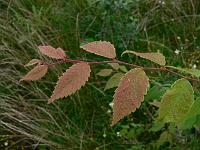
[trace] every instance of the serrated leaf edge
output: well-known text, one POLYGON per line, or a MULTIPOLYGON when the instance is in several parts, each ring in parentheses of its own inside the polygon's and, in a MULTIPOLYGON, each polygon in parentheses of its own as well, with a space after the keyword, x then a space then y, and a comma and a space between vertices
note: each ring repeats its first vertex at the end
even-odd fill
MULTIPOLYGON (((191 90, 192 88, 193 101, 191 105, 186 114, 187 116, 187 114, 191 109, 194 102, 194 90, 191 84, 187 79, 183 78, 176 80, 171 86, 164 94, 161 98, 160 105, 160 107, 163 101, 163 97, 164 98, 166 94, 168 94, 177 83, 178 82, 182 81, 180 80, 185 80, 189 82, 190 84, 191 90)), ((158 121, 161 121, 165 119, 165 117, 164 115, 161 119, 160 115, 160 111, 158 114, 158 121)), ((181 121, 180 124, 182 123, 181 121)))
MULTIPOLYGON (((69 96, 75 93, 79 90, 84 86, 85 86, 86 82, 89 80, 89 76, 88 78, 85 82, 85 84, 80 86, 80 88, 73 92, 69 95, 65 96, 61 96, 59 99, 61 99, 69 96)), ((70 69, 73 65, 67 69, 58 79, 56 83, 56 84, 55 88, 58 84, 58 82, 60 79, 68 69, 70 69)), ((55 99, 52 101, 51 102, 51 98, 49 99, 47 104, 51 104, 52 103, 56 100, 58 99, 55 99)), ((53 96, 55 92, 54 90, 51 96, 53 96)), ((89 71, 89 75, 91 72, 91 68, 89 71)), ((87 63, 86 63, 86 64, 90 65, 87 63)), ((83 63, 85 63, 84 61, 83 63)))
POLYGON ((82 45, 79 47, 90 53, 96 54, 96 55, 108 58, 112 59, 116 58, 116 50, 113 44, 109 41, 103 41, 99 40, 101 41, 92 41, 95 42, 106 42, 112 45, 114 50, 114 57, 110 57, 100 54, 99 54, 95 52, 91 52, 89 51, 85 48, 83 47, 86 45, 92 43, 92 42, 82 45))
MULTIPOLYGON (((144 96, 147 94, 149 85, 149 78, 146 74, 144 70, 140 68, 134 68, 136 69, 132 69, 130 70, 126 73, 124 75, 120 80, 118 85, 119 86, 120 83, 123 79, 129 72, 129 71, 133 70, 138 69, 142 70, 145 74, 147 78, 147 83, 148 81, 147 87, 145 91, 145 95, 144 93, 143 98, 140 104, 140 105, 139 105, 133 110, 126 115, 127 116, 136 111, 136 109, 138 109, 139 108, 144 100, 144 96)), ((112 119, 112 123, 111 126, 115 125, 115 124, 125 117, 126 116, 123 117, 115 123, 114 124, 112 119)), ((116 94, 117 88, 119 87, 117 87, 115 91, 116 94)), ((114 99, 115 94, 113 96, 113 101, 114 99)))
POLYGON ((34 81, 39 80, 43 77, 45 76, 45 75, 48 71, 48 66, 46 65, 38 65, 36 66, 32 69, 24 76, 19 80, 19 82, 24 81, 34 81), (25 77, 33 70, 37 67, 39 67, 39 66, 44 67, 45 66, 47 67, 43 69, 45 69, 44 75, 39 78, 35 80, 36 79, 29 79, 31 80, 22 79, 25 77))
MULTIPOLYGON (((166 64, 166 60, 165 57, 162 53, 158 52, 150 52, 153 54, 158 54, 163 57, 164 64, 163 62, 162 64, 154 61, 146 58, 142 56, 140 56, 137 54, 142 52, 130 51, 132 50, 127 50, 125 51, 120 55, 123 56, 125 54, 130 53, 142 58, 143 58, 150 61, 160 65, 163 66, 167 65, 166 64)), ((144 54, 145 54, 145 53, 144 52, 144 54)))

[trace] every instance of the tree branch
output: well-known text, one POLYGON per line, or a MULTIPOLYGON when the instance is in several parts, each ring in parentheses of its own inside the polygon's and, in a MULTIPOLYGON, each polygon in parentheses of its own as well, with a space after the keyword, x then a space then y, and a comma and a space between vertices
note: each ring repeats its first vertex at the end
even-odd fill
POLYGON ((85 61, 77 59, 71 59, 65 58, 61 60, 50 64, 46 63, 43 64, 48 65, 48 67, 50 67, 54 66, 58 64, 67 63, 88 63, 89 65, 98 64, 103 64, 116 63, 120 64, 125 65, 136 68, 140 68, 144 70, 157 71, 161 71, 168 72, 175 75, 179 76, 192 81, 200 82, 200 80, 194 78, 186 77, 165 67, 164 66, 162 67, 157 68, 155 67, 145 67, 130 63, 122 61, 115 59, 114 59, 110 61, 85 61))

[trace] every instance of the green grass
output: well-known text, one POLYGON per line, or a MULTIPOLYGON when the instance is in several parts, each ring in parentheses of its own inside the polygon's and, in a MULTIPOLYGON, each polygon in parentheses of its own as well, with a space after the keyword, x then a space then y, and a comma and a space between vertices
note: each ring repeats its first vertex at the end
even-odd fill
MULTIPOLYGON (((92 60, 102 60, 103 58, 84 52, 79 49, 79 45, 88 41, 99 40, 107 40, 112 42, 116 46, 118 58, 128 61, 141 64, 147 66, 154 66, 141 59, 130 56, 120 58, 120 54, 126 49, 144 52, 151 51, 161 51, 167 58, 168 64, 177 66, 190 67, 195 64, 199 67, 198 59, 200 55, 199 48, 200 37, 199 35, 200 13, 199 1, 197 0, 174 2, 173 0, 165 1, 164 6, 155 0, 128 1, 122 0, 101 1, 73 0, 62 0, 58 1, 54 0, 20 0, 14 1, 4 0, 0 0, 0 135, 0 148, 7 140, 10 148, 36 148, 41 150, 46 148, 55 149, 140 149, 154 149, 156 141, 159 139, 160 132, 148 132, 156 115, 156 111, 148 102, 144 102, 141 108, 137 111, 124 119, 114 127, 110 127, 110 122, 113 114, 106 112, 111 109, 109 104, 112 100, 114 89, 107 92, 103 91, 106 80, 95 75, 103 65, 92 67, 93 72, 89 82, 82 89, 72 96, 58 101, 51 105, 47 105, 47 101, 53 90, 55 83, 60 75, 71 65, 69 64, 59 65, 51 69, 44 79, 37 82, 23 82, 19 83, 19 79, 30 69, 23 66, 31 59, 36 58, 47 60, 49 59, 41 55, 38 52, 37 46, 43 44, 49 44, 55 47, 62 47, 66 52, 69 57, 92 60), (128 126, 128 131, 134 130, 136 136, 117 136, 117 133, 128 126), (174 54, 175 49, 182 51, 179 55, 174 54), (102 136, 106 133, 106 137, 102 136)), ((164 87, 169 87, 169 85, 179 77, 157 72, 147 72, 152 75, 151 82, 152 86, 157 85, 164 87)), ((170 145, 172 147, 189 148, 193 146, 198 148, 198 138, 184 143, 180 140, 199 136, 198 129, 198 125, 193 134, 190 129, 188 134, 174 139, 174 144, 170 145)), ((194 83, 195 91, 199 94, 198 85, 194 83)), ((166 148, 170 146, 165 144, 162 148, 166 148)))

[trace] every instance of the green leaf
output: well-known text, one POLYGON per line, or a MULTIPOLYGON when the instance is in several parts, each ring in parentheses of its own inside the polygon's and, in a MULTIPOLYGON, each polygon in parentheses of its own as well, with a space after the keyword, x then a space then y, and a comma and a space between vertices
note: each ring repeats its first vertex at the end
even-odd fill
POLYGON ((200 77, 200 70, 196 69, 191 69, 178 67, 170 66, 166 66, 173 69, 175 69, 186 74, 189 74, 194 76, 198 78, 200 77))
POLYGON ((183 121, 193 102, 194 96, 193 88, 192 87, 189 81, 185 79, 179 79, 172 85, 171 89, 166 92, 162 98, 161 103, 159 110, 159 120, 161 120, 165 122, 173 122, 177 125, 179 126, 183 121))
POLYGON ((101 69, 99 73, 97 73, 98 76, 102 76, 105 77, 111 75, 111 74, 113 70, 111 69, 102 69, 102 71, 101 69))
POLYGON ((128 129, 124 128, 121 130, 120 131, 120 135, 124 136, 128 133, 128 129))
POLYGON ((106 91, 107 90, 118 86, 119 83, 121 78, 124 76, 124 73, 117 73, 113 75, 107 82, 104 90, 106 91))
POLYGON ((109 64, 114 70, 118 70, 119 68, 120 67, 118 63, 109 63, 109 64))
POLYGON ((166 131, 162 132, 164 133, 161 133, 160 137, 157 142, 157 146, 159 147, 165 143, 165 142, 169 142, 172 143, 172 135, 170 134, 166 131))
POLYGON ((189 118, 197 115, 200 114, 200 97, 198 98, 194 101, 190 110, 187 115, 187 118, 189 118))
POLYGON ((128 133, 127 134, 128 139, 132 139, 135 138, 136 135, 135 130, 136 129, 130 129, 128 133))
POLYGON ((175 124, 174 123, 170 123, 168 127, 169 133, 174 134, 176 131, 177 130, 175 124))
POLYGON ((132 51, 127 50, 123 52, 122 55, 128 53, 130 53, 135 54, 135 55, 149 60, 162 66, 164 66, 166 63, 164 55, 158 52, 156 53, 151 52, 153 53, 141 53, 133 51, 132 51))
POLYGON ((158 147, 159 147, 164 144, 164 143, 168 141, 167 138, 168 140, 168 135, 167 131, 165 131, 162 133, 161 134, 157 142, 158 147))
POLYGON ((160 106, 160 104, 161 102, 154 100, 154 101, 149 103, 149 104, 159 108, 160 106))
POLYGON ((200 26, 199 25, 196 29, 196 31, 199 31, 200 30, 200 26))
POLYGON ((182 129, 191 128, 194 124, 196 121, 197 114, 198 116, 200 113, 200 97, 198 98, 194 101, 190 110, 187 114, 183 123, 181 126, 182 129))
POLYGON ((151 87, 148 92, 146 96, 145 97, 145 101, 148 101, 159 100, 164 93, 165 93, 168 88, 163 86, 156 85, 152 87, 151 87))
POLYGON ((194 116, 189 118, 188 118, 185 120, 184 121, 180 126, 180 129, 185 130, 183 129, 188 129, 192 128, 195 123, 197 120, 196 116, 194 116))
POLYGON ((121 71, 126 73, 127 72, 128 72, 127 68, 125 66, 121 65, 120 64, 119 68, 121 71))
POLYGON ((153 126, 148 130, 154 132, 160 131, 164 126, 164 123, 162 122, 155 121, 153 124, 153 126))

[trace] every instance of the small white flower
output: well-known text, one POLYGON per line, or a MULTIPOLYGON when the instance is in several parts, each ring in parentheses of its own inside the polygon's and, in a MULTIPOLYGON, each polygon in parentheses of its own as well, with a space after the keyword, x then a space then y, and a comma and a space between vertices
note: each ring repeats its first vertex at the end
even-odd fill
POLYGON ((173 17, 171 20, 172 21, 174 21, 173 17))
POLYGON ((173 52, 177 55, 180 53, 180 50, 177 49, 173 52))
POLYGON ((121 136, 120 133, 120 132, 115 133, 118 135, 116 136, 121 136))
POLYGON ((159 0, 158 3, 162 5, 165 5, 165 1, 161 0, 159 0))
POLYGON ((181 39, 178 35, 177 38, 179 41, 181 39))
POLYGON ((111 110, 109 108, 107 112, 109 115, 111 112, 111 110))
POLYGON ((104 139, 106 136, 105 132, 103 135, 104 139))
POLYGON ((185 39, 186 42, 189 42, 189 39, 185 39))
POLYGON ((112 108, 113 108, 114 103, 112 102, 108 104, 110 105, 109 106, 112 108))
POLYGON ((8 142, 4 142, 4 146, 8 146, 8 142))
POLYGON ((197 65, 195 64, 191 67, 194 69, 198 68, 197 67, 197 65))

